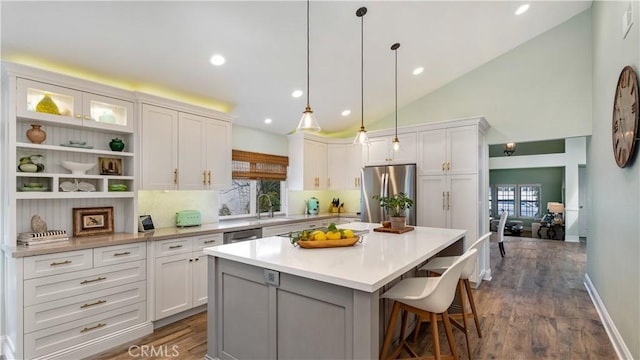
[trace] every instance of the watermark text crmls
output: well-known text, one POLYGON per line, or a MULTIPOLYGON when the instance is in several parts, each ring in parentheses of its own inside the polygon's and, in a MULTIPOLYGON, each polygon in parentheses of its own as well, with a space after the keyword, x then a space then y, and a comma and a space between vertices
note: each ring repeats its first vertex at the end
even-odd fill
POLYGON ((160 357, 178 357, 180 353, 178 345, 158 345, 160 346, 152 345, 131 345, 128 350, 128 354, 132 357, 137 358, 160 357))

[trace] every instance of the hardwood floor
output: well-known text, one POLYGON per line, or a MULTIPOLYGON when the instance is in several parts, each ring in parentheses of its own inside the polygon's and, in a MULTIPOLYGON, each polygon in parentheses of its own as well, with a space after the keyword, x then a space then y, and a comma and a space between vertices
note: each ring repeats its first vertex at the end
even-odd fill
MULTIPOLYGON (((483 338, 478 339, 474 326, 470 320, 472 355, 475 359, 616 359, 616 354, 583 284, 586 260, 585 243, 568 243, 561 241, 533 239, 526 237, 505 237, 506 258, 500 257, 494 233, 490 243, 493 281, 484 281, 479 289, 473 291, 480 316, 483 338)), ((95 357, 101 359, 202 359, 206 352, 206 314, 200 314, 156 330, 153 334, 95 357), (143 345, 156 350, 155 355, 149 349, 146 356, 142 355, 143 345)), ((431 352, 431 338, 429 326, 423 323, 416 349, 427 354, 431 352)), ((464 335, 454 328, 458 358, 467 359, 464 335)), ((444 353, 448 351, 443 329, 440 323, 441 344, 444 353)))

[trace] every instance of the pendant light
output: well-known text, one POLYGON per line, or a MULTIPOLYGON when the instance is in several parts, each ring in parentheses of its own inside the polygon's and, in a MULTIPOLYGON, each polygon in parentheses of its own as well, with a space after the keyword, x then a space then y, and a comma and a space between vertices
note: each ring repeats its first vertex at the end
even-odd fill
POLYGON ((395 43, 391 46, 391 50, 394 51, 395 55, 395 136, 393 142, 393 148, 396 153, 398 151, 400 146, 397 134, 398 123, 397 112, 398 107, 397 104, 397 73, 398 75, 397 68, 397 50, 400 46, 400 43, 395 43))
POLYGON ((313 132, 319 132, 321 129, 311 109, 309 99, 310 98, 309 93, 309 80, 310 76, 309 65, 309 24, 309 0, 307 0, 307 104, 296 130, 298 132, 302 131, 313 132))
POLYGON ((356 144, 361 144, 365 146, 369 146, 369 141, 364 125, 364 81, 363 76, 364 70, 363 39, 363 22, 364 16, 367 12, 367 7, 361 7, 356 11, 356 15, 361 18, 361 125, 360 129, 357 133, 353 143, 356 144))

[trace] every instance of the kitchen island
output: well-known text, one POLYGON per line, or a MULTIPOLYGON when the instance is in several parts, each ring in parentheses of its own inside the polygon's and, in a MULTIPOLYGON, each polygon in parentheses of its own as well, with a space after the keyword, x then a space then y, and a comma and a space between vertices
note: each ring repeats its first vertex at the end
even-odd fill
POLYGON ((351 247, 319 249, 305 249, 293 246, 287 237, 269 237, 240 243, 224 245, 203 249, 208 256, 208 308, 207 359, 302 359, 306 358, 349 359, 378 359, 379 347, 384 329, 384 305, 378 296, 403 275, 409 276, 428 259, 446 250, 448 254, 461 253, 464 248, 465 230, 418 227, 404 234, 391 234, 371 231, 380 224, 350 223, 339 227, 357 230, 369 230, 361 242, 351 247))

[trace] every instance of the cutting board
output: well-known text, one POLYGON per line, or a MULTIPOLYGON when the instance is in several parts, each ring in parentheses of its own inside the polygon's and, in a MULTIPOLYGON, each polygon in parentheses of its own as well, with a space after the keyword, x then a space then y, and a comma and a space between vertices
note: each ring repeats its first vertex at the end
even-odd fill
POLYGON ((400 234, 414 230, 414 227, 408 226, 401 229, 395 229, 382 227, 374 228, 373 231, 378 232, 392 233, 396 234, 400 234))

